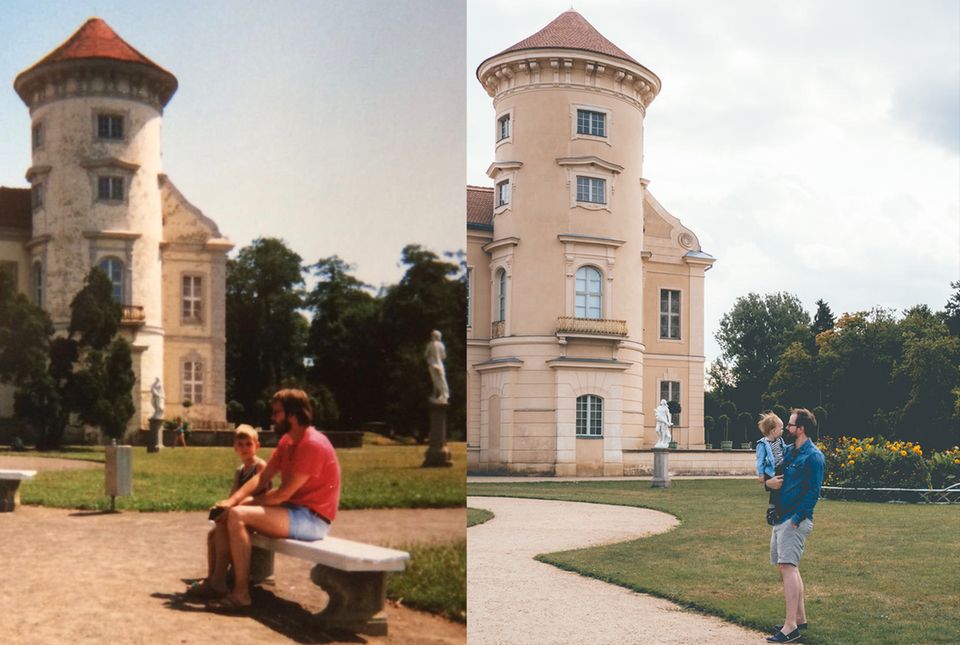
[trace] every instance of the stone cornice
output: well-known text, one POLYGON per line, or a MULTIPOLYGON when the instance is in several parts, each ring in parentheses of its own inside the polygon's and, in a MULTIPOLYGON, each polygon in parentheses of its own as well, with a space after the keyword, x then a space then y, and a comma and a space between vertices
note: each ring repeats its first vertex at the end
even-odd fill
POLYGON ((582 156, 578 157, 562 157, 556 159, 556 163, 561 166, 585 166, 592 165, 609 171, 618 174, 622 172, 624 168, 617 164, 603 160, 595 156, 582 156))
POLYGON ((610 247, 619 247, 626 243, 626 241, 612 238, 577 234, 558 234, 558 240, 564 243, 592 244, 610 247))
POLYGON ((34 177, 41 177, 49 173, 52 167, 49 165, 42 165, 40 166, 33 166, 26 171, 25 177, 27 181, 32 183, 34 177))
POLYGON ((491 163, 486 172, 487 175, 492 179, 496 179, 496 177, 500 172, 508 170, 519 170, 523 165, 523 163, 519 161, 500 161, 491 163))
POLYGON ((482 250, 488 253, 492 252, 492 251, 505 246, 514 246, 519 245, 520 239, 516 237, 508 237, 492 241, 482 247, 482 250))
POLYGON ((48 243, 52 238, 52 236, 48 234, 37 236, 30 239, 26 244, 26 248, 30 250, 38 246, 48 243))
POLYGON ((105 157, 103 158, 90 158, 81 160, 79 164, 82 167, 87 169, 110 168, 116 168, 128 171, 132 173, 137 171, 141 165, 134 163, 125 161, 115 157, 105 157))
POLYGON ((522 50, 495 56, 483 62, 477 70, 477 77, 491 98, 510 92, 538 88, 575 87, 617 95, 644 110, 653 100, 661 89, 661 81, 652 71, 639 64, 603 54, 573 49, 548 48, 535 50, 522 50))

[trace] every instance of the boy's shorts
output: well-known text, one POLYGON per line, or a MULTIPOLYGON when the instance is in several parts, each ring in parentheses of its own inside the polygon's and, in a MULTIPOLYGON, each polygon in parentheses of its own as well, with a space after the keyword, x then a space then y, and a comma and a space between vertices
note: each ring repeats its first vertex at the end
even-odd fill
POLYGON ((798 527, 793 525, 792 520, 787 519, 773 527, 771 535, 770 550, 771 563, 776 565, 781 564, 791 564, 798 567, 804 549, 805 541, 812 531, 813 527, 813 520, 808 518, 801 521, 798 527))
POLYGON ((314 541, 323 539, 329 530, 330 525, 307 507, 290 504, 282 504, 288 510, 289 518, 289 538, 304 541, 314 541))

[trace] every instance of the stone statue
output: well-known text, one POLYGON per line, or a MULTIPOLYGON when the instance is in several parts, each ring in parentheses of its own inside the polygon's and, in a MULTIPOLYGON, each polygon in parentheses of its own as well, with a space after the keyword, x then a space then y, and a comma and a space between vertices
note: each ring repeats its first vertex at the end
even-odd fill
POLYGON ((655 413, 656 423, 656 430, 658 437, 658 441, 653 448, 668 448, 669 444, 672 440, 672 436, 670 428, 672 427, 671 414, 666 399, 661 399, 660 403, 656 409, 655 413))
POLYGON ((447 405, 449 398, 449 388, 446 379, 443 361, 446 357, 445 347, 441 340, 441 332, 434 330, 431 334, 431 340, 427 343, 424 354, 433 384, 433 392, 429 402, 440 405, 447 405))
POLYGON ((160 378, 157 376, 151 388, 151 392, 152 398, 151 402, 154 409, 153 419, 164 419, 164 393, 162 384, 160 378))

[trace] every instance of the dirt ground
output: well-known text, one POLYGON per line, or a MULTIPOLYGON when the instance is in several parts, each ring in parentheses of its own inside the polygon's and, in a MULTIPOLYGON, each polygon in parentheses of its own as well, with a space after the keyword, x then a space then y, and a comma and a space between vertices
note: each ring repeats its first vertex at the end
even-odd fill
MULTIPOLYGON (((106 513, 19 506, 13 513, 0 513, 0 570, 4 578, 0 590, 0 641, 28 645, 101 643, 120 644, 198 644, 345 643, 450 645, 466 643, 466 626, 391 603, 387 607, 390 634, 387 638, 341 633, 325 633, 312 624, 312 615, 323 608, 327 598, 309 579, 310 562, 277 554, 275 564, 275 585, 254 590, 254 610, 247 616, 222 616, 183 596, 185 581, 205 575, 205 536, 210 526, 204 512, 142 513, 106 513)), ((340 511, 330 534, 387 546, 449 541, 465 536, 465 509, 340 511)), ((0 457, 0 468, 45 469, 60 467, 91 467, 80 461, 0 457)))
POLYGON ((673 516, 653 510, 608 505, 526 499, 469 497, 467 506, 493 511, 494 519, 468 529, 468 568, 469 590, 468 636, 470 645, 583 644, 595 645, 672 644, 709 643, 713 645, 765 644, 765 635, 714 618, 688 611, 670 602, 556 568, 533 559, 538 554, 623 541, 670 530, 679 523, 673 516))

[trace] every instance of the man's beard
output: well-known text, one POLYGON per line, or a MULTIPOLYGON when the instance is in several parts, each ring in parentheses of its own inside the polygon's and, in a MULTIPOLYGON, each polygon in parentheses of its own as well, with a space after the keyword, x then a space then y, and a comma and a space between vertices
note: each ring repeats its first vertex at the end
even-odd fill
POLYGON ((278 436, 282 436, 289 432, 291 428, 289 421, 286 418, 277 425, 276 430, 278 436))

